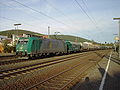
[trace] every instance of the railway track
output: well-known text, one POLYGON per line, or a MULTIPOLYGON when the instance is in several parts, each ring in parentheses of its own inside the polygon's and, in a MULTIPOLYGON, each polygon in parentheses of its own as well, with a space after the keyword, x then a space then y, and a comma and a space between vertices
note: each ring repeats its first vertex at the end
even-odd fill
MULTIPOLYGON (((76 81, 80 79, 77 78, 82 78, 82 75, 84 75, 84 72, 97 63, 101 60, 101 59, 97 61, 98 60, 94 61, 94 59, 92 60, 95 62, 91 62, 91 60, 87 60, 86 62, 82 62, 78 64, 68 68, 69 69, 63 70, 65 71, 59 72, 59 73, 48 78, 29 87, 24 89, 25 90, 41 90, 39 89, 46 90, 62 90, 66 89, 65 90, 70 88, 70 84, 72 83, 76 84, 74 83, 75 79, 76 81)), ((93 52, 95 53, 100 57, 102 58, 106 55, 102 55, 97 52, 93 52)))
POLYGON ((70 55, 69 57, 54 58, 54 61, 52 58, 52 61, 48 61, 40 63, 34 64, 34 66, 31 62, 31 65, 25 66, 22 67, 9 69, 0 71, 0 81, 2 85, 5 85, 0 89, 8 89, 6 90, 13 89, 22 89, 29 90, 27 89, 33 90, 34 89, 52 90, 60 89, 60 90, 64 89, 69 88, 77 82, 80 79, 85 76, 84 72, 89 69, 89 68, 93 66, 102 59, 104 55, 105 55, 110 51, 104 51, 106 52, 100 51, 94 51, 96 52, 91 52, 83 54, 83 53, 78 54, 73 56, 74 55, 70 55), (28 76, 27 79, 23 78, 27 76, 28 76), (5 84, 8 82, 10 84, 5 84), (18 79, 21 78, 20 80, 18 79), (41 71, 42 69, 42 73, 41 71), (79 75, 79 79, 78 78, 79 75), (24 75, 25 74, 27 75, 24 75), (49 76, 46 76, 47 75, 49 76), (14 82, 15 81, 17 82, 14 82))
MULTIPOLYGON (((63 62, 77 58, 81 56, 82 57, 84 56, 82 54, 78 54, 80 55, 71 56, 57 59, 50 61, 39 63, 26 66, 15 68, 5 70, 1 70, 0 73, 0 79, 10 78, 12 76, 17 76, 15 75, 20 74, 28 72, 32 70, 34 70, 40 68, 46 67, 52 65, 63 62)), ((91 55, 89 54, 85 55, 84 57, 88 55, 91 55)))
POLYGON ((14 58, 5 60, 0 61, 0 65, 6 65, 16 63, 28 61, 31 61, 28 59, 20 59, 17 57, 14 58))
POLYGON ((77 79, 77 81, 79 77, 80 79, 80 76, 87 70, 91 68, 89 67, 93 67, 92 66, 96 64, 94 63, 90 64, 92 63, 88 61, 89 62, 83 62, 68 68, 68 69, 65 70, 61 72, 46 79, 40 82, 29 87, 24 89, 25 90, 41 90, 39 89, 46 90, 60 90, 67 89, 67 87, 70 88, 69 84, 70 84, 77 79))
POLYGON ((7 59, 13 58, 17 55, 13 54, 11 55, 0 55, 0 59, 1 61, 7 59))
MULTIPOLYGON (((39 60, 37 59, 31 59, 33 60, 29 59, 20 59, 17 57, 16 57, 13 59, 4 60, 0 61, 0 65, 6 65, 16 63, 29 61, 35 60, 39 60)), ((65 58, 67 58, 66 56, 65 58)), ((69 56, 68 55, 68 57, 69 57, 69 56)))
MULTIPOLYGON (((22 62, 31 61, 31 59, 20 59, 15 55, 11 55, 7 56, 3 56, 3 58, 0 58, 0 65, 8 65, 9 64, 22 62)), ((85 52, 82 54, 86 54, 86 52, 85 52)), ((35 60, 39 60, 37 59, 32 59, 35 60)), ((95 52, 95 51, 94 50, 94 52, 95 52)), ((97 53, 96 52, 96 54, 97 54, 97 53)))

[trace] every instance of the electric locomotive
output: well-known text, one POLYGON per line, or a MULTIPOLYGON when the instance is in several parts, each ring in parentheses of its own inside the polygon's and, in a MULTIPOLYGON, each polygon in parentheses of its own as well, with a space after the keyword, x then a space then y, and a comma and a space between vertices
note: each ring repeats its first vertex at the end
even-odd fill
POLYGON ((20 37, 16 46, 16 55, 20 56, 24 56, 31 57, 34 55, 35 55, 40 52, 40 48, 42 41, 40 38, 36 37, 21 37, 21 39, 20 37))
POLYGON ((35 57, 39 57, 44 55, 45 57, 45 55, 58 54, 62 54, 67 53, 67 47, 63 40, 51 39, 45 39, 37 37, 21 37, 18 42, 16 46, 16 55, 24 57, 29 57, 27 58, 35 57))

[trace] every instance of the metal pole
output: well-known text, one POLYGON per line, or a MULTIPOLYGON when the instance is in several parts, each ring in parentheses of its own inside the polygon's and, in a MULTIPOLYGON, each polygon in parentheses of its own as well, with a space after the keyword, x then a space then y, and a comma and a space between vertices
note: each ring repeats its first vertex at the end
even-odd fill
POLYGON ((18 32, 18 24, 17 27, 17 34, 19 37, 18 32))
POLYGON ((119 59, 120 57, 120 19, 118 23, 119 25, 119 59))
POLYGON ((118 22, 119 26, 119 57, 120 59, 120 18, 113 18, 113 20, 119 20, 118 22))
POLYGON ((48 26, 48 38, 50 38, 50 35, 49 37, 50 33, 50 26, 48 26))

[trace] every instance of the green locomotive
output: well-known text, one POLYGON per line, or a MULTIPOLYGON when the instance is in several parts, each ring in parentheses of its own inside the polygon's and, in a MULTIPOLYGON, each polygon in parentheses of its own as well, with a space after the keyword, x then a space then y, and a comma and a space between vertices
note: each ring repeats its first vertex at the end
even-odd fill
POLYGON ((81 47, 80 43, 73 42, 69 41, 65 41, 65 43, 67 46, 67 53, 69 53, 80 52, 82 47, 81 47))
POLYGON ((68 41, 65 42, 64 40, 50 39, 46 39, 35 37, 21 37, 18 42, 16 46, 16 55, 24 57, 30 57, 28 58, 34 57, 38 57, 47 55, 56 54, 54 55, 60 54, 64 54, 68 52, 75 52, 79 50, 76 50, 80 48, 75 48, 75 45, 72 43, 68 41))
POLYGON ((40 48, 42 41, 40 38, 36 37, 21 37, 18 42, 16 46, 16 55, 21 56, 25 56, 32 57, 32 55, 35 55, 40 52, 40 48))

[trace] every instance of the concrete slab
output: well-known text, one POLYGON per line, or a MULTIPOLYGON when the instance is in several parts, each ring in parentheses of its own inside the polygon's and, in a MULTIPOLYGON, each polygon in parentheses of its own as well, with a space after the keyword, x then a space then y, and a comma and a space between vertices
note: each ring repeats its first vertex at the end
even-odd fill
POLYGON ((110 58, 110 54, 109 52, 108 56, 104 57, 98 64, 87 71, 86 70, 87 75, 84 78, 83 77, 81 81, 74 86, 73 85, 72 90, 120 90, 120 60, 118 58, 118 54, 115 52, 113 52, 111 56, 111 58, 110 58), (104 79, 104 84, 102 80, 104 79), (108 66, 108 61, 109 61, 109 65, 108 66), (106 68, 106 67, 108 67, 107 71, 106 68), (102 86, 100 85, 103 84, 102 86), (105 74, 106 72, 106 76, 105 74), (109 60, 110 59, 110 62, 109 60))

